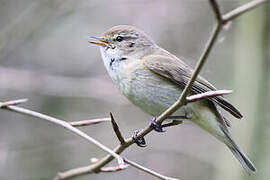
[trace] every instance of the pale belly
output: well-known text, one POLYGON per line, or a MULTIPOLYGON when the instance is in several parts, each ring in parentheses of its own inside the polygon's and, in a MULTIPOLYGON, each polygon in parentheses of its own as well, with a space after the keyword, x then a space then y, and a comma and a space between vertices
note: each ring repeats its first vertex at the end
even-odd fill
POLYGON ((126 95, 129 100, 136 105, 146 112, 154 116, 158 116, 159 115, 172 105, 179 97, 181 95, 182 91, 179 87, 174 86, 173 84, 169 83, 162 78, 158 77, 154 77, 146 76, 145 74, 141 77, 138 73, 137 76, 130 84, 131 87, 129 91, 126 95))
MULTIPOLYGON (((140 63, 132 64, 123 64, 119 67, 113 70, 113 67, 109 73, 110 75, 119 88, 122 94, 126 96, 131 102, 144 111, 149 114, 153 116, 158 116, 167 109, 174 103, 175 103, 182 93, 182 89, 177 85, 145 68, 140 63), (117 73, 115 72, 117 69, 117 73)), ((215 110, 209 106, 209 102, 205 100, 202 100, 197 102, 191 103, 186 104, 188 105, 183 106, 173 114, 179 116, 188 115, 192 117, 190 120, 199 126, 215 136, 219 139, 223 141, 224 139, 224 134, 220 129, 215 110)))
MULTIPOLYGON (((162 77, 158 75, 146 68, 142 68, 143 64, 138 63, 130 65, 124 65, 118 69, 117 76, 112 77, 118 86, 122 94, 123 94, 134 104, 149 114, 154 116, 158 116, 167 109, 174 103, 175 103, 182 93, 182 89, 177 85, 162 77)), ((194 103, 186 105, 179 109, 176 113, 178 115, 183 115, 192 113, 192 107, 196 104, 198 105, 203 103, 201 102, 199 103, 194 103)))

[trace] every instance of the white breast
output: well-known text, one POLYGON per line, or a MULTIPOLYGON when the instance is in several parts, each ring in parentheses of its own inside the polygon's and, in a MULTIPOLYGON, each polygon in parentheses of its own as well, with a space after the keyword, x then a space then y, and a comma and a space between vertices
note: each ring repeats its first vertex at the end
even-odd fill
POLYGON ((116 57, 120 58, 116 51, 109 50, 101 50, 102 57, 106 68, 110 76, 114 82, 118 87, 123 95, 124 95, 133 103, 139 107, 143 110, 152 115, 158 115, 165 110, 172 104, 175 102, 181 93, 181 89, 175 85, 167 81, 155 74, 147 68, 143 64, 142 60, 130 58, 124 61, 115 62, 110 65, 111 59, 116 59, 116 57))

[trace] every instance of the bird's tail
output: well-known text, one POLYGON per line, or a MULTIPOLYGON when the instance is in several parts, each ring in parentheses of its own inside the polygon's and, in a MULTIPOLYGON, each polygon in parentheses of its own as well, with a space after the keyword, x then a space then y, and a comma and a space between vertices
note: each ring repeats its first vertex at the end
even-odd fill
POLYGON ((257 170, 251 161, 247 156, 239 147, 232 139, 227 131, 223 131, 226 137, 227 137, 227 141, 225 143, 231 151, 236 158, 237 158, 244 169, 247 173, 248 174, 254 173, 257 170))

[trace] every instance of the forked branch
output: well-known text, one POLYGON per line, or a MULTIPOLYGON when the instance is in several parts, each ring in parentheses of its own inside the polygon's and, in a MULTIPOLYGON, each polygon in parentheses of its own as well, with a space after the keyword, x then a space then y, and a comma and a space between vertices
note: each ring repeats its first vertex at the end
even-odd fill
MULTIPOLYGON (((114 172, 122 170, 128 168, 126 167, 128 166, 124 164, 126 163, 136 168, 163 180, 177 180, 160 174, 159 173, 142 166, 126 158, 124 159, 118 155, 118 153, 109 149, 101 143, 86 134, 80 130, 72 126, 71 124, 74 124, 77 126, 86 123, 87 125, 92 124, 88 122, 91 121, 99 121, 104 122, 104 120, 107 121, 105 117, 103 120, 98 119, 83 121, 79 121, 75 123, 70 123, 56 118, 27 109, 15 106, 16 105, 23 103, 27 101, 27 99, 18 99, 20 100, 15 100, 3 102, 0 102, 0 108, 34 117, 42 119, 61 126, 70 131, 78 135, 102 149, 107 152, 114 158, 116 158, 118 162, 118 166, 110 167, 102 167, 97 171, 99 172, 114 172)), ((82 167, 84 168, 80 168, 74 169, 68 173, 58 173, 54 180, 69 178, 71 173, 73 178, 76 174, 80 176, 81 172, 86 168, 82 167)), ((110 114, 115 133, 116 133, 118 138, 120 142, 121 142, 124 147, 126 143, 119 130, 118 126, 114 120, 112 114, 110 114)), ((96 172, 94 168, 93 168, 91 172, 93 173, 96 172)))

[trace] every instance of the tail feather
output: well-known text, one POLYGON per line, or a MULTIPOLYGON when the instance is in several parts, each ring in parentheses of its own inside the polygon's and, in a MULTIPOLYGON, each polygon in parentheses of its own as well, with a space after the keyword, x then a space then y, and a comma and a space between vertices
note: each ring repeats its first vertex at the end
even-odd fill
POLYGON ((228 133, 229 132, 223 131, 226 136, 227 136, 228 142, 229 143, 225 143, 231 151, 235 157, 239 160, 240 163, 247 173, 248 174, 249 174, 250 176, 251 172, 256 172, 256 169, 254 165, 245 154, 232 139, 228 133))
POLYGON ((247 157, 246 155, 236 149, 232 148, 228 146, 231 151, 236 158, 237 158, 244 169, 249 176, 252 173, 250 172, 255 172, 256 170, 255 166, 252 163, 247 157))

